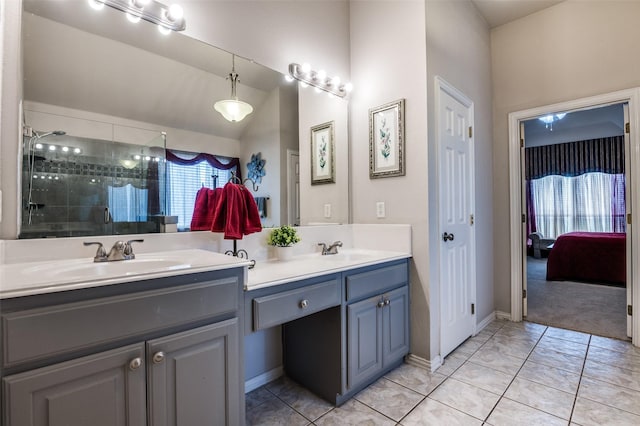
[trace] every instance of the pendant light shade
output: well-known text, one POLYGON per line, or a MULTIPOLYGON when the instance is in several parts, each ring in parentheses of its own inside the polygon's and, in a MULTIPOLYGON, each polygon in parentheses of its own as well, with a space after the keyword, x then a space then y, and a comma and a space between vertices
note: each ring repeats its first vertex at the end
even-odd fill
POLYGON ((253 107, 248 103, 238 100, 236 92, 236 87, 239 75, 235 71, 235 56, 232 54, 232 71, 227 78, 231 80, 231 98, 229 99, 217 101, 214 105, 214 109, 220 113, 226 120, 233 122, 238 122, 242 120, 253 111, 253 107))

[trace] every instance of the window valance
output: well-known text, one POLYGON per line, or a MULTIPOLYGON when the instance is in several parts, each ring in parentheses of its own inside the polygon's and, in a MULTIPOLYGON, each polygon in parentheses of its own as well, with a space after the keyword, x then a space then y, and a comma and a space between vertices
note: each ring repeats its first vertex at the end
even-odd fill
POLYGON ((205 161, 213 167, 218 169, 225 170, 236 168, 236 176, 242 181, 240 162, 239 158, 233 157, 234 158, 216 156, 211 154, 203 153, 197 153, 195 156, 194 153, 180 152, 178 151, 166 150, 166 157, 167 161, 181 165, 194 165, 199 163, 205 161), (184 158, 190 156, 190 158, 184 158))
POLYGON ((527 180, 536 179, 551 175, 559 175, 568 177, 581 175, 586 173, 597 172, 612 174, 623 174, 625 166, 624 147, 624 135, 610 137, 527 148, 525 150, 525 176, 527 180))

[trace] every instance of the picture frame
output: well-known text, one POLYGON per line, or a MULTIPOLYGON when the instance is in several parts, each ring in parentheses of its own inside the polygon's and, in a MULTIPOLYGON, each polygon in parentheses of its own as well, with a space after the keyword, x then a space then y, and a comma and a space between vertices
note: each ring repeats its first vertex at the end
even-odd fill
POLYGON ((335 183, 335 160, 334 137, 334 122, 332 121, 311 127, 311 184, 314 185, 331 183, 335 183))
POLYGON ((404 127, 405 105, 404 98, 369 110, 369 179, 401 176, 405 175, 405 158, 404 154, 405 148, 404 127))

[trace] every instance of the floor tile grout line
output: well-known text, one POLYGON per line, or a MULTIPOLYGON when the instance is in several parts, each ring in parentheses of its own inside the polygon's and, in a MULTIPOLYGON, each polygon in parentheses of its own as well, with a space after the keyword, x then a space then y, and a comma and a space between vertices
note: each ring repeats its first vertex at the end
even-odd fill
POLYGON ((590 343, 592 336, 591 334, 589 338, 589 342, 587 345, 587 351, 584 358, 582 368, 580 374, 577 388, 573 403, 569 420, 569 422, 571 422, 574 414, 579 392, 583 377, 590 346, 590 343))
MULTIPOLYGON (((300 415, 306 420, 307 420, 312 423, 313 423, 317 420, 326 415, 330 412, 336 409, 336 407, 332 406, 328 411, 324 413, 314 420, 315 419, 310 419, 305 415, 288 403, 282 398, 277 394, 274 393, 274 392, 267 388, 268 391, 272 393, 275 397, 291 409, 300 415)), ((296 385, 299 386, 301 385, 296 385)))
MULTIPOLYGON (((502 394, 490 411, 486 418, 482 422, 487 422, 491 415, 495 410, 497 406, 503 398, 510 399, 505 397, 506 394, 509 388, 513 383, 520 372, 528 360, 530 356, 533 352, 535 348, 546 332, 548 328, 546 325, 544 330, 541 334, 536 341, 535 345, 533 347, 529 352, 529 353, 522 364, 509 383, 506 387, 502 394)), ((535 407, 530 407, 535 409, 535 407)))

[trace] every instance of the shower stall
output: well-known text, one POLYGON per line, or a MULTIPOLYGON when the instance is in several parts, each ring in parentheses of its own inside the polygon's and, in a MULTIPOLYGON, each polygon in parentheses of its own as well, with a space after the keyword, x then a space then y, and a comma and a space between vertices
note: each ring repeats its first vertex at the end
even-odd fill
POLYGON ((162 133, 144 144, 133 144, 73 136, 62 130, 49 131, 33 131, 31 136, 23 137, 22 199, 20 238, 42 238, 159 232, 159 217, 165 214, 165 156, 166 136, 162 133))

